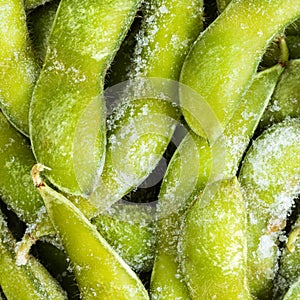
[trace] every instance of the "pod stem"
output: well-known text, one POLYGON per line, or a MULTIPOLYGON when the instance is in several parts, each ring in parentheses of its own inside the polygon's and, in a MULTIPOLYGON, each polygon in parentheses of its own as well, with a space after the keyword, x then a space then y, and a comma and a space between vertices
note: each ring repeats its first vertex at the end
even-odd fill
POLYGON ((43 186, 45 186, 45 184, 43 180, 40 175, 40 172, 44 171, 46 168, 46 170, 50 170, 52 169, 43 165, 44 164, 37 163, 32 167, 31 174, 35 187, 39 188, 43 186))
POLYGON ((284 35, 280 35, 278 39, 278 43, 280 51, 279 64, 283 67, 285 67, 289 59, 289 50, 287 45, 286 40, 284 35))

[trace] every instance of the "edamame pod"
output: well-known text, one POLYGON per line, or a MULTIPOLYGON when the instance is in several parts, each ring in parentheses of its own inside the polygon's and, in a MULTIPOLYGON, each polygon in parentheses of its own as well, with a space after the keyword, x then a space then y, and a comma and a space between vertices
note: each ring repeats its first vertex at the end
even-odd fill
POLYGON ((114 55, 119 47, 133 19, 140 0, 116 1, 104 1, 100 3, 90 0, 73 1, 69 0, 61 0, 49 39, 48 50, 43 68, 34 91, 30 111, 30 134, 34 153, 38 162, 52 169, 45 172, 49 180, 63 191, 73 194, 89 195, 92 191, 103 166, 106 140, 105 129, 105 106, 102 92, 105 72, 114 55))
POLYGON ((293 226, 287 237, 287 240, 282 251, 279 264, 279 268, 274 285, 274 289, 273 294, 274 294, 274 298, 278 299, 282 299, 284 295, 288 290, 290 286, 300 279, 300 237, 299 239, 300 233, 300 221, 299 216, 297 220, 293 226))
POLYGON ((285 296, 284 296, 283 300, 296 300, 300 298, 300 280, 299 280, 293 284, 289 289, 285 296))
POLYGON ((180 81, 196 91, 200 96, 197 98, 192 98, 189 93, 182 91, 180 96, 184 115, 189 126, 199 135, 205 135, 200 116, 202 107, 199 102, 199 98, 208 103, 221 124, 225 128, 243 95, 250 85, 261 58, 267 46, 281 29, 293 21, 300 13, 300 2, 287 0, 276 0, 271 2, 267 0, 233 0, 227 8, 226 13, 220 14, 218 18, 201 34, 186 58, 181 72, 180 81))
POLYGON ((299 88, 300 72, 300 59, 296 60, 292 60, 288 62, 285 70, 281 76, 279 81, 272 96, 271 100, 261 120, 260 127, 263 128, 270 126, 272 124, 277 123, 282 121, 288 117, 300 117, 300 109, 299 105, 300 101, 300 92, 299 88))
MULTIPOLYGON (((23 260, 26 251, 30 249, 31 244, 41 237, 54 234, 54 230, 50 221, 45 213, 45 207, 42 199, 32 183, 32 179, 30 173, 32 166, 36 163, 27 139, 18 132, 7 120, 0 112, 0 194, 2 199, 8 206, 13 211, 17 214, 19 218, 27 224, 29 229, 23 241, 19 246, 18 252, 23 260)), ((140 224, 130 223, 123 228, 120 224, 123 224, 121 211, 125 211, 117 206, 114 207, 114 211, 120 211, 115 215, 99 215, 95 219, 102 231, 105 229, 110 238, 110 241, 114 240, 115 245, 123 249, 123 254, 125 259, 138 269, 147 269, 152 264, 154 243, 154 234, 150 226, 144 219, 145 227, 139 228, 140 224), (128 240, 134 238, 132 245, 128 245, 128 240), (118 231, 114 226, 119 223, 118 231), (137 250, 137 257, 133 254, 137 250)), ((70 200, 89 218, 95 214, 95 209, 85 198, 73 197, 70 200)), ((133 215, 138 219, 147 218, 149 221, 151 214, 146 214, 146 211, 140 213, 138 207, 131 207, 130 214, 127 214, 128 218, 133 215)))
POLYGON ((14 211, 21 220, 31 225, 35 223, 43 213, 45 209, 42 199, 32 183, 32 179, 30 173, 32 166, 36 163, 29 144, 28 140, 18 132, 16 130, 7 120, 4 115, 0 111, 0 191, 0 195, 2 199, 10 209, 14 211))
POLYGON ((187 290, 180 274, 177 255, 177 244, 183 214, 200 191, 204 189, 211 173, 212 163, 214 163, 215 175, 216 179, 221 176, 228 177, 235 175, 240 161, 262 115, 274 89, 277 81, 283 69, 280 64, 257 74, 251 86, 224 132, 224 136, 216 141, 212 149, 204 138, 198 137, 192 133, 186 136, 173 156, 164 178, 159 195, 157 223, 157 251, 151 279, 151 292, 153 299, 166 299, 175 295, 187 298, 187 290), (211 161, 213 155, 215 162, 211 161))
POLYGON ((40 165, 35 165, 33 172, 33 178, 36 186, 44 199, 47 210, 59 237, 73 265, 75 274, 82 297, 86 299, 95 299, 95 297, 102 299, 148 299, 148 294, 136 275, 116 253, 103 238, 96 229, 73 204, 60 194, 56 192, 46 185, 39 177, 38 172, 40 165))
POLYGON ((300 146, 298 142, 300 137, 300 123, 298 119, 294 119, 273 126, 262 134, 252 145, 245 157, 240 171, 239 178, 247 205, 248 233, 248 275, 251 293, 256 297, 260 299, 269 299, 277 267, 278 249, 278 237, 285 224, 288 213, 294 203, 293 199, 297 194, 299 190, 300 174, 300 146))
POLYGON ((141 271, 146 272, 151 271, 153 265, 155 246, 154 211, 153 213, 151 206, 131 204, 119 204, 111 207, 109 211, 92 219, 92 224, 96 225, 97 229, 100 233, 112 247, 122 258, 127 264, 136 271, 141 272, 141 271))
POLYGON ((247 242, 246 219, 246 210, 244 201, 236 178, 220 181, 211 184, 207 189, 193 204, 187 212, 182 228, 179 245, 180 260, 183 273, 189 289, 190 295, 192 299, 251 299, 247 283, 246 267, 247 263, 247 242))
MULTIPOLYGON (((142 32, 138 38, 133 67, 130 75, 134 86, 134 91, 111 119, 109 123, 108 141, 105 165, 100 180, 99 185, 93 194, 89 199, 98 207, 99 211, 103 211, 143 181, 155 167, 161 158, 171 138, 179 119, 180 113, 173 103, 176 103, 179 73, 186 54, 202 28, 203 0, 194 1, 161 0, 154 0, 146 5, 144 22, 142 26, 142 32), (142 95, 147 86, 154 85, 154 92, 145 97, 142 95), (168 100, 161 99, 161 94, 168 94, 168 100), (144 81, 138 77, 147 77, 144 81)), ((114 97, 115 91, 113 86, 112 91, 114 97)))
POLYGON ((32 42, 34 51, 41 65, 43 64, 45 58, 48 45, 48 42, 51 31, 52 26, 54 21, 58 6, 60 1, 54 0, 42 6, 37 8, 28 14, 28 20, 30 31, 30 35, 32 42))
POLYGON ((29 107, 34 86, 39 70, 38 66, 33 54, 29 41, 26 22, 26 17, 22 0, 6 0, 1 2, 0 7, 0 39, 1 43, 0 64, 1 71, 0 76, 0 106, 3 112, 14 125, 23 133, 29 135, 28 121, 29 107))
POLYGON ((2 215, 0 215, 0 270, 1 268, 0 277, 0 285, 7 299, 11 300, 16 299, 16 300, 47 299, 59 300, 60 299, 67 299, 65 294, 54 279, 50 276, 44 267, 34 258, 30 257, 26 266, 17 266, 13 251, 15 242, 7 227, 2 215))

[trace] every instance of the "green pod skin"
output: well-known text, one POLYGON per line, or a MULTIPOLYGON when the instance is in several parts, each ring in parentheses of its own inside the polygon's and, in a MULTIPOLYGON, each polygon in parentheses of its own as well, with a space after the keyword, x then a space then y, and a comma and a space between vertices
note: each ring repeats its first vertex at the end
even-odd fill
POLYGON ((268 127, 274 123, 278 123, 284 120, 285 118, 290 117, 292 118, 300 116, 300 92, 298 83, 300 79, 300 59, 292 60, 288 62, 285 70, 279 80, 273 95, 269 104, 265 112, 259 125, 261 129, 268 127))
POLYGON ((296 300, 300 298, 300 280, 299 280, 293 284, 289 289, 287 293, 285 295, 283 299, 284 300, 296 300))
POLYGON ((45 202, 48 213, 67 254, 72 264, 81 295, 85 299, 95 299, 95 297, 102 299, 148 299, 147 292, 136 275, 116 253, 99 233, 96 229, 73 204, 62 195, 54 191, 44 183, 37 177, 34 177, 34 181, 45 202))
MULTIPOLYGON (((18 250, 22 257, 27 254, 20 250, 27 252, 30 248, 32 243, 43 236, 56 234, 48 217, 45 213, 45 209, 43 201, 33 184, 30 172, 31 168, 36 162, 27 139, 18 132, 7 120, 0 112, 0 192, 1 198, 11 210, 15 212, 19 218, 27 224, 29 229, 23 240, 23 244, 18 250), (38 222, 37 226, 33 225, 38 222)), ((121 208, 118 214, 114 215, 101 215, 94 217, 99 229, 106 230, 111 242, 114 241, 115 245, 118 249, 123 250, 124 260, 131 262, 131 266, 139 270, 149 269, 153 259, 154 239, 154 235, 149 217, 152 215, 145 212, 140 212, 139 208, 131 207, 129 218, 133 219, 132 215, 139 220, 146 218, 144 221, 145 227, 139 228, 140 224, 134 223, 125 224, 122 220, 121 208), (129 240, 133 242, 129 247, 129 240), (117 228, 113 227, 117 224, 119 224, 117 228), (128 252, 123 249, 130 249, 128 252), (149 224, 149 228, 145 225, 149 224), (122 232, 123 225, 125 226, 122 232)), ((70 200, 89 218, 95 215, 96 209, 86 199, 78 197, 71 197, 70 200)), ((119 210, 117 205, 115 211, 119 210)))
POLYGON ((284 295, 288 290, 290 286, 299 280, 300 276, 300 237, 299 239, 300 231, 300 221, 299 216, 288 235, 288 238, 284 247, 282 251, 279 264, 279 268, 275 283, 274 285, 273 296, 274 299, 282 299, 284 295))
POLYGON ((156 254, 151 279, 151 284, 150 288, 151 294, 151 299, 190 299, 188 290, 180 271, 177 258, 177 245, 180 234, 180 228, 182 216, 185 211, 195 197, 198 191, 204 189, 205 185, 208 180, 211 168, 211 153, 210 148, 206 140, 191 133, 186 136, 179 146, 172 158, 164 178, 159 195, 156 229, 157 233, 156 250, 156 254))
POLYGON ((38 65, 35 59, 30 45, 29 40, 26 22, 26 16, 22 0, 8 0, 2 1, 0 6, 1 10, 0 19, 0 39, 1 43, 0 66, 1 70, 0 79, 0 107, 13 125, 26 135, 30 134, 28 121, 29 107, 34 86, 39 70, 38 65))
POLYGON ((153 265, 155 246, 154 212, 151 212, 151 207, 137 205, 131 204, 133 205, 126 204, 122 205, 118 204, 110 208, 109 211, 92 219, 92 224, 96 225, 97 229, 104 238, 131 268, 138 272, 147 272, 151 271, 153 265))
MULTIPOLYGON (((157 99, 140 100, 125 102, 124 107, 120 109, 110 122, 108 136, 108 141, 105 164, 98 187, 89 199, 97 206, 100 212, 105 210, 144 180, 151 172, 159 161, 172 137, 175 127, 179 120, 180 112, 170 102, 157 99), (144 133, 133 142, 129 143, 130 138, 136 134, 131 133, 144 133), (128 177, 122 176, 124 169, 128 177)), ((190 47, 202 28, 203 1, 156 0, 146 5, 144 22, 142 26, 142 30, 138 38, 132 70, 130 76, 133 80, 140 77, 151 77, 164 78, 178 81, 181 67, 190 47)))
POLYGON ((152 0, 145 4, 144 13, 144 20, 141 25, 141 30, 137 38, 137 44, 135 52, 134 62, 130 76, 133 78, 138 77, 157 77, 178 80, 183 62, 191 46, 203 28, 203 0, 197 0, 182 1, 174 0, 152 0))
MULTIPOLYGON (((201 34, 186 58, 181 72, 180 81, 196 91, 202 99, 209 105, 224 129, 228 123, 243 95, 250 85, 254 77, 256 69, 267 46, 280 31, 300 14, 300 3, 288 0, 276 0, 271 2, 267 0, 233 0, 222 14, 201 34)), ((198 135, 206 136, 200 117, 202 108, 198 100, 182 92, 180 97, 184 115, 188 124, 198 135)))
POLYGON ((112 124, 108 133, 108 138, 105 164, 97 188, 88 199, 100 213, 105 211, 114 203, 120 199, 135 187, 142 183, 158 163, 171 139, 176 126, 179 120, 180 113, 170 102, 157 99, 142 99, 129 102, 121 107, 113 117, 112 124))
POLYGON ((21 220, 28 224, 34 224, 41 215, 43 210, 45 209, 43 201, 36 189, 32 183, 32 179, 30 173, 32 166, 36 163, 30 147, 29 141, 14 128, 8 121, 4 115, 0 111, 0 194, 1 198, 11 210, 13 210, 21 220))
POLYGON ((13 248, 14 250, 15 241, 8 229, 2 215, 0 215, 0 270, 1 268, 0 277, 0 285, 7 299, 12 300, 51 299, 56 300, 63 299, 67 299, 65 292, 63 292, 61 288, 57 283, 49 274, 43 266, 34 258, 30 257, 26 266, 17 266, 13 248))
MULTIPOLYGON (((195 135, 191 134, 186 137, 182 142, 172 158, 163 181, 159 197, 158 209, 157 232, 157 250, 154 267, 151 280, 151 293, 153 299, 167 299, 176 295, 179 297, 188 298, 187 291, 185 285, 181 279, 180 274, 177 257, 177 243, 180 230, 181 219, 183 214, 194 199, 205 186, 209 179, 212 161, 211 156, 211 149, 206 140, 195 135), (193 178, 193 180, 187 180, 187 178, 193 178)), ((277 81, 283 69, 281 65, 277 65, 267 70, 258 73, 244 98, 224 132, 224 136, 215 143, 214 149, 224 149, 220 156, 220 160, 217 160, 215 167, 221 173, 216 175, 217 177, 222 175, 230 177, 236 174, 240 160, 255 130, 275 87, 277 81)))
POLYGON ((179 244, 179 248, 181 267, 190 292, 191 299, 242 299, 252 299, 247 284, 247 247, 246 210, 245 203, 243 198, 236 178, 214 182, 207 189, 193 204, 188 210, 182 227, 179 244))
POLYGON ((50 2, 35 9, 27 15, 27 19, 28 25, 30 29, 29 33, 30 35, 34 52, 40 63, 41 66, 44 61, 48 45, 49 38, 59 3, 60 2, 56 0, 50 2))
POLYGON ((252 145, 245 157, 240 171, 239 178, 242 188, 243 194, 247 204, 248 232, 248 276, 251 293, 259 299, 270 299, 274 276, 277 270, 278 248, 278 238, 281 231, 284 228, 287 216, 294 202, 294 198, 299 190, 300 172, 300 146, 298 142, 300 135, 300 123, 298 119, 294 119, 273 126, 262 134, 252 145))
POLYGON ((83 1, 61 0, 49 39, 48 49, 43 68, 34 91, 30 109, 30 136, 37 161, 52 169, 45 173, 48 179, 62 191, 77 195, 87 195, 91 193, 96 183, 97 178, 103 167, 106 141, 105 124, 105 105, 102 93, 104 77, 107 69, 129 28, 139 4, 139 0, 117 1, 105 1, 100 4, 91 0, 83 1))

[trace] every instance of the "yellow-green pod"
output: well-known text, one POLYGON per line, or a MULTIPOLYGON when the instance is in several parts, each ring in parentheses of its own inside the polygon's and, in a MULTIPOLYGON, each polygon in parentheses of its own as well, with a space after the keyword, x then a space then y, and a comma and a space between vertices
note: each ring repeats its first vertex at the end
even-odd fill
POLYGON ((35 82, 39 72, 39 68, 31 48, 28 35, 24 5, 22 0, 3 0, 0 4, 0 45, 1 49, 0 58, 0 107, 5 115, 9 118, 10 122, 23 133, 29 135, 29 126, 28 121, 29 107, 35 82))
POLYGON ((29 141, 14 128, 8 121, 4 115, 0 112, 0 195, 2 199, 11 210, 15 212, 20 219, 28 224, 33 225, 41 216, 45 209, 43 201, 39 194, 32 183, 32 179, 30 173, 32 166, 36 163, 30 147, 29 141))
POLYGON ((31 300, 33 299, 50 300, 48 299, 57 300, 67 299, 66 294, 57 283, 49 274, 43 266, 34 258, 30 257, 26 265, 22 266, 17 266, 14 251, 15 241, 8 229, 2 215, 0 215, 0 270, 1 268, 0 277, 0 285, 5 295, 8 300, 31 300))
POLYGON ((48 179, 61 190, 76 195, 87 195, 92 192, 103 166, 105 153, 106 135, 105 124, 106 120, 105 106, 103 93, 104 77, 108 67, 126 34, 133 20, 140 0, 116 1, 103 1, 99 3, 93 0, 83 1, 61 0, 48 42, 48 49, 43 67, 34 91, 30 109, 30 135, 34 153, 38 162, 43 164, 52 169, 45 172, 48 179))
MULTIPOLYGON (((148 299, 148 295, 146 290, 136 275, 130 268, 109 245, 96 229, 73 204, 62 195, 53 190, 40 180, 37 173, 33 171, 35 184, 43 198, 49 215, 61 242, 72 264, 81 295, 85 299, 118 299, 122 300, 135 299, 148 299)), ((40 166, 35 166, 37 172, 40 166)))
POLYGON ((223 138, 218 139, 211 148, 206 140, 193 134, 188 134, 181 143, 172 158, 162 183, 159 197, 157 219, 157 251, 151 279, 151 294, 154 299, 167 299, 174 296, 187 297, 187 291, 178 265, 177 246, 183 214, 201 190, 203 190, 210 177, 215 178, 235 176, 239 163, 269 100, 279 77, 283 69, 279 64, 265 71, 258 73, 240 105, 224 132, 223 138), (213 168, 215 172, 211 174, 213 168))
POLYGON ((189 290, 191 299, 204 299, 208 300, 219 299, 238 299, 242 300, 251 299, 247 281, 247 250, 246 207, 236 178, 214 182, 207 187, 205 192, 196 200, 188 210, 183 223, 180 235, 179 248, 179 258, 184 278, 187 283, 189 290))
POLYGON ((203 108, 200 102, 203 101, 209 105, 224 129, 233 115, 235 109, 252 82, 258 65, 267 46, 280 31, 300 15, 300 2, 288 0, 276 0, 271 2, 267 0, 233 0, 212 24, 201 34, 186 58, 181 72, 180 81, 196 91, 198 97, 194 97, 182 90, 180 96, 183 113, 189 126, 199 135, 206 135, 201 114, 203 108))
MULTIPOLYGON (((141 183, 152 171, 158 163, 171 139, 180 116, 180 110, 173 103, 179 103, 177 94, 179 74, 186 54, 202 28, 203 0, 184 0, 154 0, 145 4, 144 18, 138 38, 133 61, 132 70, 129 75, 132 80, 133 90, 121 107, 114 113, 109 121, 108 140, 105 165, 96 190, 89 199, 98 207, 99 211, 103 211, 141 183), (143 92, 148 89, 148 84, 153 91, 144 96, 143 92), (167 100, 161 99, 161 94, 169 96, 167 100)), ((111 90, 114 97, 114 86, 111 90)), ((115 86, 116 91, 119 86, 115 86)))
POLYGON ((260 127, 263 128, 270 126, 275 123, 278 123, 282 121, 286 118, 291 118, 300 117, 300 92, 299 88, 300 72, 300 59, 295 60, 291 60, 288 62, 285 70, 281 76, 279 81, 275 89, 269 104, 264 114, 260 123, 260 127))
POLYGON ((269 299, 277 268, 278 250, 278 238, 285 225, 287 216, 294 202, 294 199, 299 191, 300 173, 300 146, 299 142, 300 134, 300 123, 299 119, 294 119, 274 125, 267 130, 257 139, 253 143, 246 155, 240 171, 239 178, 242 187, 243 195, 247 204, 248 236, 248 274, 250 289, 253 296, 262 299, 269 299))
POLYGON ((155 213, 151 207, 152 206, 135 204, 124 203, 114 205, 106 212, 92 219, 92 224, 96 225, 97 229, 112 247, 132 269, 138 272, 148 272, 152 270, 155 251, 155 238, 154 217, 155 213))
POLYGON ((30 35, 34 52, 38 59, 41 66, 44 61, 48 45, 48 42, 51 30, 58 6, 60 1, 58 0, 54 0, 50 2, 35 9, 28 14, 27 18, 28 26, 30 30, 30 35))

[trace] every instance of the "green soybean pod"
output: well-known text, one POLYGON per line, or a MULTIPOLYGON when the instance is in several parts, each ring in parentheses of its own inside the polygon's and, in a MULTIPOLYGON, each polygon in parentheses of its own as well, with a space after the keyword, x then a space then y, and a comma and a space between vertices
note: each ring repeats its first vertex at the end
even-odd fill
POLYGON ((272 124, 281 122, 288 117, 300 117, 300 110, 299 106, 300 100, 300 94, 299 87, 298 83, 300 79, 300 59, 296 60, 291 60, 288 62, 285 70, 280 78, 270 102, 262 118, 260 125, 261 128, 266 128, 272 124))
POLYGON ((171 138, 179 119, 180 111, 170 102, 176 102, 177 94, 179 73, 186 54, 202 28, 203 0, 192 1, 154 0, 146 4, 145 17, 141 32, 138 38, 132 70, 130 77, 135 84, 133 94, 129 96, 129 101, 125 101, 119 110, 109 119, 106 159, 103 171, 100 178, 99 185, 89 200, 96 204, 99 211, 103 211, 135 187, 142 183, 145 178, 150 174, 161 158, 171 138), (147 97, 140 96, 148 83, 159 87, 147 97), (170 93, 169 101, 165 101, 160 98, 162 93, 170 93), (146 77, 145 81, 139 81, 139 77, 146 77), (155 79, 151 78, 147 81, 148 77, 156 77, 155 79), (167 87, 163 87, 165 83, 167 87))
POLYGON ((141 25, 141 30, 137 38, 137 43, 135 51, 134 63, 131 74, 133 78, 142 76, 166 78, 175 80, 179 80, 180 71, 186 55, 195 40, 203 28, 203 0, 197 0, 182 1, 172 0, 152 0, 145 4, 144 15, 144 20, 141 25))
POLYGON ((20 219, 28 224, 33 225, 40 217, 42 215, 45 208, 42 199, 32 183, 32 179, 30 173, 32 166, 36 163, 30 147, 29 141, 14 128, 8 121, 4 115, 0 112, 0 194, 1 198, 11 210, 15 212, 20 219))
POLYGON ((183 223, 181 233, 179 244, 179 257, 183 274, 188 286, 191 299, 251 299, 247 283, 247 248, 246 207, 236 178, 224 180, 215 182, 208 186, 205 192, 196 200, 188 210, 183 223))
POLYGON ((298 162, 300 159, 300 149, 298 141, 300 136, 300 123, 298 119, 295 119, 274 125, 267 130, 257 139, 253 143, 246 155, 240 171, 239 178, 247 205, 248 235, 248 275, 251 293, 256 297, 260 299, 269 299, 277 268, 278 250, 278 238, 281 231, 284 228, 287 216, 294 202, 294 199, 299 191, 300 171, 298 162))
POLYGON ((288 290, 290 286, 300 279, 300 241, 299 237, 300 233, 300 221, 299 216, 287 236, 287 240, 282 250, 279 263, 279 269, 275 280, 273 292, 273 298, 282 299, 284 295, 288 290))
POLYGON ((7 0, 0 3, 0 44, 1 48, 0 61, 1 74, 0 75, 0 107, 4 113, 14 125, 24 134, 28 136, 29 130, 28 119, 29 107, 34 86, 39 70, 38 65, 34 57, 29 41, 26 22, 26 16, 22 0, 7 0))
MULTIPOLYGON (((216 156, 216 152, 211 148, 206 140, 191 133, 187 135, 179 146, 171 160, 164 178, 162 184, 159 196, 157 220, 157 249, 154 267, 151 279, 151 294, 154 299, 167 299, 180 293, 188 297, 186 288, 179 269, 177 254, 177 247, 182 216, 191 203, 199 192, 204 189, 211 173, 212 163, 212 155, 216 156)), ((216 141, 213 148, 221 150, 214 167, 219 172, 215 176, 233 176, 237 173, 238 165, 271 96, 275 87, 277 81, 283 69, 281 65, 278 65, 257 74, 251 86, 244 97, 244 98, 224 132, 223 138, 216 141)))
POLYGON ((43 197, 48 213, 69 258, 72 263, 81 294, 84 299, 95 299, 95 297, 102 299, 148 299, 148 294, 144 287, 136 275, 129 267, 116 253, 109 245, 96 229, 73 204, 62 195, 56 192, 46 185, 39 177, 38 172, 40 169, 40 165, 36 165, 33 170, 33 178, 36 186, 43 197))
POLYGON ((293 284, 289 289, 287 293, 285 295, 283 299, 284 300, 296 300, 300 298, 300 280, 299 280, 293 284))
POLYGON ((266 0, 259 1, 255 0, 233 0, 222 14, 201 34, 189 53, 185 61, 181 72, 180 81, 193 89, 200 95, 196 98, 190 97, 189 93, 181 92, 181 101, 184 115, 189 126, 199 135, 205 135, 200 119, 202 107, 199 103, 199 97, 210 105, 223 127, 225 128, 243 95, 250 85, 256 69, 267 46, 277 34, 281 30, 298 16, 300 11, 300 2, 287 0, 270 1, 266 0))
POLYGON ((54 21, 58 6, 60 1, 54 0, 35 9, 29 13, 27 19, 28 25, 30 29, 29 33, 31 38, 33 49, 35 53, 37 58, 38 58, 41 66, 44 61, 48 45, 48 42, 51 31, 52 26, 54 21))
POLYGON ((93 1, 81 1, 61 0, 49 39, 48 49, 43 68, 36 86, 34 92, 30 109, 30 134, 34 153, 38 162, 52 169, 45 172, 47 178, 61 190, 73 194, 87 195, 91 193, 103 166, 106 140, 105 127, 105 106, 103 96, 103 83, 106 70, 120 45, 133 19, 139 4, 139 0, 117 1, 104 1, 100 3, 93 1))
POLYGON ((92 224, 96 225, 97 229, 100 233, 112 247, 131 268, 138 272, 148 272, 152 270, 155 251, 155 238, 154 217, 155 213, 150 206, 124 203, 124 204, 113 205, 108 211, 92 219, 92 224))
POLYGON ((0 285, 7 299, 11 300, 16 299, 16 300, 44 299, 67 299, 65 294, 57 283, 49 274, 43 266, 34 258, 30 257, 26 266, 17 266, 15 257, 14 256, 14 248, 15 242, 7 227, 2 215, 0 215, 0 266, 1 270, 0 275, 0 285))

